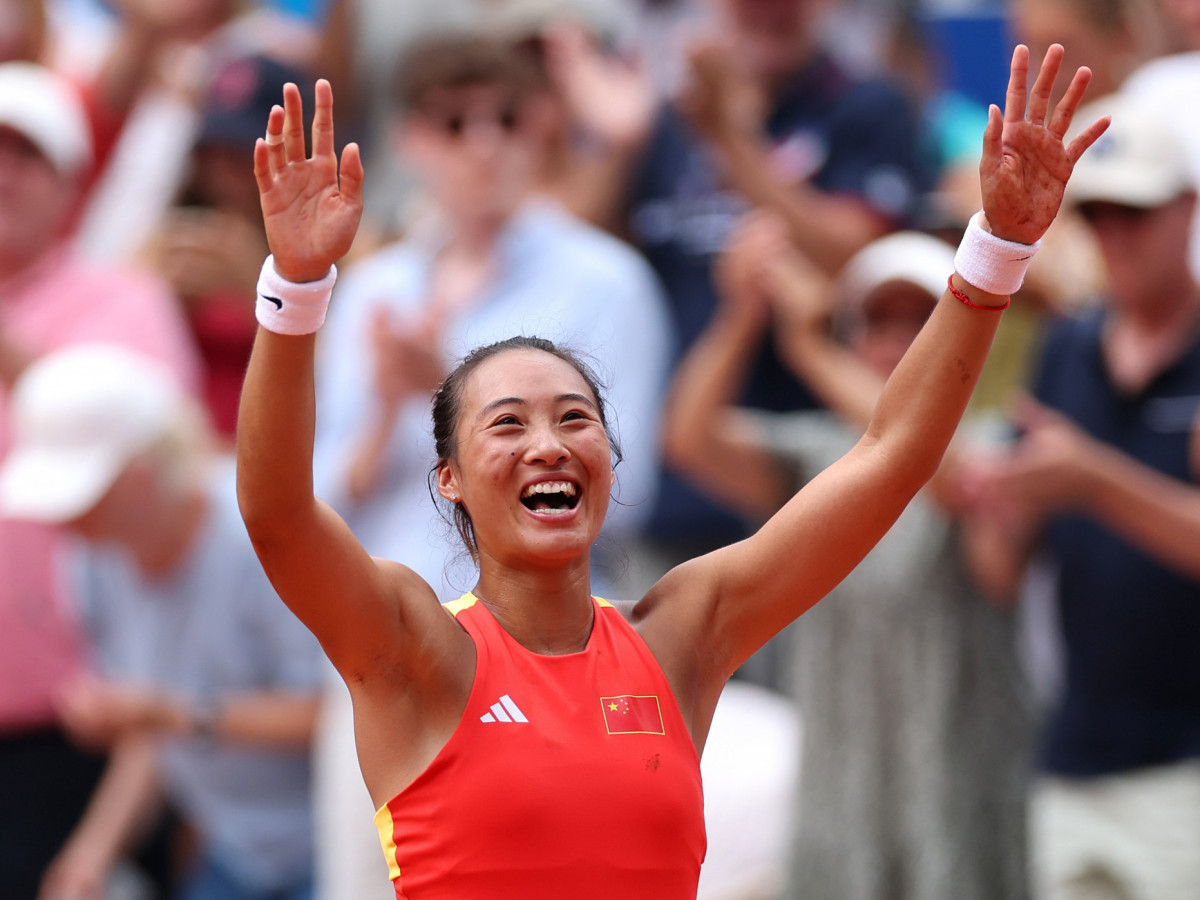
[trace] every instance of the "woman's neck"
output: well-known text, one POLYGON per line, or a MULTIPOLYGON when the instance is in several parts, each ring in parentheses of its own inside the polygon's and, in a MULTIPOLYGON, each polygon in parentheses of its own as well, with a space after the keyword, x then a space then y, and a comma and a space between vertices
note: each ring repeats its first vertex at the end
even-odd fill
POLYGON ((586 645, 591 633, 594 611, 590 590, 590 565, 586 559, 580 564, 574 563, 566 567, 535 571, 504 568, 483 562, 479 580, 473 592, 489 609, 506 632, 531 652, 547 655, 559 655, 581 651, 586 645))

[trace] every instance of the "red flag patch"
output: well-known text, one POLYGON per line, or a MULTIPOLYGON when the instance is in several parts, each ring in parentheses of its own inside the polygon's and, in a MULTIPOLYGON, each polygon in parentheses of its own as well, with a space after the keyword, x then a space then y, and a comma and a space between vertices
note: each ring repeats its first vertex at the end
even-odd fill
POLYGON ((624 695, 600 698, 607 732, 611 735, 644 733, 649 734, 665 734, 660 705, 656 695, 644 696, 624 695))

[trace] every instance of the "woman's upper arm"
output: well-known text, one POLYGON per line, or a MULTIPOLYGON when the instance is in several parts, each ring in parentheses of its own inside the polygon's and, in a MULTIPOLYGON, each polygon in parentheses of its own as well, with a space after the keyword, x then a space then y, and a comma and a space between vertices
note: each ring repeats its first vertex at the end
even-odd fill
POLYGON ((681 640, 695 644, 718 677, 727 677, 769 639, 822 598, 848 574, 890 528, 914 493, 900 487, 886 454, 874 452, 869 441, 860 441, 852 450, 809 482, 752 536, 687 563, 688 581, 702 587, 703 606, 680 616, 681 640))
POLYGON ((377 668, 392 668, 412 661, 406 658, 429 640, 424 634, 421 642, 412 641, 409 634, 426 630, 453 632, 453 622, 442 612, 434 591, 415 573, 400 564, 371 557, 339 515, 325 503, 315 499, 311 516, 296 516, 288 529, 267 534, 253 529, 255 550, 271 583, 285 604, 314 634, 332 663, 344 678, 365 679, 377 668))

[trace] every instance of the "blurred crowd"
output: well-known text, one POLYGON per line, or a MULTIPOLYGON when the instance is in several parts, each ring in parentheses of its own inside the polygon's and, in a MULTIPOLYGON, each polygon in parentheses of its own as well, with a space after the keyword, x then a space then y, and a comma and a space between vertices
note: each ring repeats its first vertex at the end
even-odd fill
POLYGON ((563 342, 593 361, 607 385, 624 455, 593 569, 596 594, 637 598, 672 566, 746 537, 820 471, 864 438, 882 385, 944 292, 959 237, 979 205, 978 162, 989 103, 1001 104, 1008 52, 1023 41, 1037 60, 1056 41, 1093 79, 1076 127, 1111 114, 1110 132, 1079 162, 1061 212, 1004 321, 969 414, 933 481, 849 579, 762 650, 737 674, 719 708, 703 764, 709 844, 699 895, 708 900, 1167 900, 1200 897, 1200 216, 1200 0, 0 0, 0 896, 14 900, 385 900, 393 895, 355 754, 349 695, 314 640, 270 590, 238 517, 232 456, 241 381, 255 333, 255 287, 267 247, 252 168, 253 145, 290 80, 309 104, 317 76, 333 83, 339 144, 359 142, 366 171, 366 213, 318 341, 315 487, 373 554, 405 562, 450 601, 472 586, 472 563, 430 497, 430 396, 457 357, 517 330, 563 342))

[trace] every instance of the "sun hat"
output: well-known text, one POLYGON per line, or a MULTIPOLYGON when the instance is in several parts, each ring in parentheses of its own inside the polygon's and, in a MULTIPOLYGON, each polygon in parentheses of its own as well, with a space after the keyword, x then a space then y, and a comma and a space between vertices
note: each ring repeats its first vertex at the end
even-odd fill
POLYGON ((0 469, 0 516, 53 523, 69 521, 88 511, 104 494, 129 462, 167 435, 189 408, 187 396, 164 365, 127 349, 111 344, 80 344, 42 356, 21 374, 10 396, 11 448, 0 469))
POLYGON ((1196 188, 1186 151, 1176 134, 1163 122, 1133 105, 1129 99, 1117 95, 1083 108, 1076 113, 1075 122, 1088 123, 1102 114, 1111 115, 1111 122, 1106 132, 1087 150, 1076 164, 1066 189, 1066 200, 1076 205, 1088 202, 1105 202, 1139 208, 1159 207, 1196 188))
POLYGON ((92 144, 89 123, 79 95, 64 78, 45 66, 23 61, 0 62, 0 126, 6 126, 27 137, 62 175, 75 175, 92 163, 92 144))
POLYGON ((938 238, 917 231, 901 231, 871 242, 848 261, 837 278, 835 294, 839 305, 860 307, 875 290, 887 283, 897 281, 908 282, 924 290, 934 302, 945 292, 947 279, 954 270, 954 248, 938 238))

